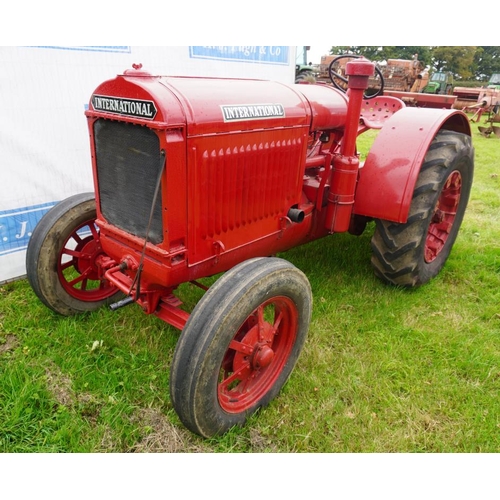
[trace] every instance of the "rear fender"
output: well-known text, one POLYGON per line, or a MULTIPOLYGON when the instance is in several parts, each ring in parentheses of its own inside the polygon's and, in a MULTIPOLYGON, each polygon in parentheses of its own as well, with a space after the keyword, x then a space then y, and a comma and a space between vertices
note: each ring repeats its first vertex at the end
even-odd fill
POLYGON ((416 181, 427 151, 435 135, 442 129, 453 130, 471 136, 471 128, 467 117, 462 111, 452 110, 406 107, 397 112, 387 121, 375 140, 364 164, 360 170, 353 211, 356 215, 402 223, 406 223, 416 181))

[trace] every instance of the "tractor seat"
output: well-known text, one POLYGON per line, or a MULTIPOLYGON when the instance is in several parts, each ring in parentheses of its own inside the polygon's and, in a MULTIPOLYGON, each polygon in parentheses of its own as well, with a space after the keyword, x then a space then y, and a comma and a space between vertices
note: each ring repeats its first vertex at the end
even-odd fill
POLYGON ((393 114, 406 106, 403 101, 397 98, 389 96, 380 96, 372 99, 365 99, 362 104, 361 111, 361 119, 366 128, 375 129, 380 129, 393 114))

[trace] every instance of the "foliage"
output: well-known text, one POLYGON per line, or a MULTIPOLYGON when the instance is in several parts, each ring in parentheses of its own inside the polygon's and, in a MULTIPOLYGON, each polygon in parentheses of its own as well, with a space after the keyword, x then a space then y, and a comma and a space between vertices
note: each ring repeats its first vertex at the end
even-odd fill
POLYGON ((494 46, 484 46, 482 47, 478 47, 474 57, 475 73, 476 78, 482 81, 487 81, 493 73, 500 73, 500 47, 494 46))
POLYGON ((474 56, 477 50, 477 47, 469 46, 464 47, 458 46, 441 46, 439 47, 435 47, 432 52, 433 56, 433 66, 438 71, 450 71, 454 74, 455 78, 462 79, 470 79, 474 73, 474 56))

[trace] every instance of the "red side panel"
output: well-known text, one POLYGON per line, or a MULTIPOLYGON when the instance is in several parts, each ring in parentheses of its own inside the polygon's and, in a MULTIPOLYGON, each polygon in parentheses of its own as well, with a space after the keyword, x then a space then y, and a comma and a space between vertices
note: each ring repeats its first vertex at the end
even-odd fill
POLYGON ((262 238, 279 232, 281 225, 280 218, 285 216, 290 208, 300 202, 303 170, 308 128, 290 129, 273 129, 229 135, 216 141, 211 137, 201 137, 188 140, 188 204, 189 260, 190 264, 214 257, 214 245, 222 245, 221 251, 231 251, 250 242, 257 242, 262 238))

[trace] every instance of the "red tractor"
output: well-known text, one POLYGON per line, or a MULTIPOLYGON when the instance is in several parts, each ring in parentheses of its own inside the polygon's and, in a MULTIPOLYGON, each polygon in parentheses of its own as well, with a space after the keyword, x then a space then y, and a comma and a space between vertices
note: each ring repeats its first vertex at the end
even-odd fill
POLYGON ((312 310, 312 295, 308 280, 300 270, 275 254, 341 231, 360 235, 368 221, 375 221, 372 262, 376 275, 386 282, 402 287, 420 286, 435 276, 445 264, 462 222, 472 185, 474 153, 468 117, 459 110, 409 108, 395 97, 365 96, 369 78, 374 74, 374 64, 361 57, 346 64, 348 88, 319 84, 287 84, 257 80, 156 76, 143 71, 139 65, 98 86, 91 97, 87 114, 95 192, 72 196, 55 205, 36 226, 27 249, 27 275, 34 292, 47 307, 65 316, 109 305, 113 310, 132 302, 182 331, 175 350, 170 375, 170 399, 183 424, 193 432, 208 438, 243 424, 249 415, 272 400, 290 376, 306 339, 312 310), (174 294, 180 285, 222 273, 189 314, 174 294), (360 162, 356 137, 370 128, 380 129, 365 162, 360 162))

